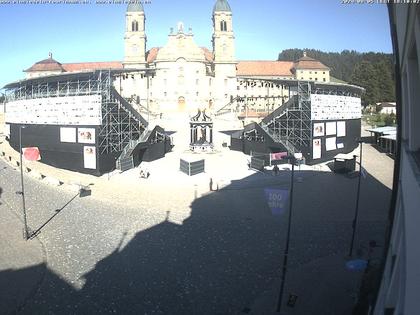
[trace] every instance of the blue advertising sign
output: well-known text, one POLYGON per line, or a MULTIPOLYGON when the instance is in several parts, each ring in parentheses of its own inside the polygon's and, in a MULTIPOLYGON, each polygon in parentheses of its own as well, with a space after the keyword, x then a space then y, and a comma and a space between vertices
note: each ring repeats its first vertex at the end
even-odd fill
POLYGON ((354 259, 356 260, 347 261, 346 263, 346 267, 348 270, 355 271, 360 271, 366 269, 367 265, 367 261, 362 259, 354 259))
POLYGON ((278 189, 266 188, 264 190, 265 196, 267 200, 268 205, 273 215, 282 215, 286 210, 287 202, 289 195, 289 190, 282 189, 278 189))

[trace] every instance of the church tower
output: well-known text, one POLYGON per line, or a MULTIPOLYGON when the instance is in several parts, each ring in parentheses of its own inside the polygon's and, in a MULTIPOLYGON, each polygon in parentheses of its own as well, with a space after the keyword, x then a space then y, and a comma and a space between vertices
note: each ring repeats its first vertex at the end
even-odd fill
POLYGON ((213 48, 214 58, 215 62, 235 62, 235 56, 234 37, 232 21, 232 12, 227 0, 218 0, 214 6, 213 11, 213 48))
POLYGON ((145 16, 144 9, 140 1, 136 1, 135 3, 130 3, 127 8, 126 15, 126 27, 124 39, 125 43, 125 48, 124 67, 129 68, 144 66, 146 62, 146 45, 145 22, 145 16))
POLYGON ((234 39, 232 20, 232 12, 227 0, 217 0, 214 6, 212 19, 213 21, 213 43, 214 65, 214 82, 212 86, 214 98, 214 109, 216 110, 226 105, 237 93, 236 66, 234 39))

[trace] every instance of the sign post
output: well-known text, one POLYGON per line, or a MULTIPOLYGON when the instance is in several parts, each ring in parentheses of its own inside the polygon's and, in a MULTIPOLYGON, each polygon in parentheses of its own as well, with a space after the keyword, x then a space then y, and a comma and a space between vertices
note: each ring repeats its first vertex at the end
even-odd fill
POLYGON ((357 226, 358 215, 359 211, 360 188, 361 184, 361 177, 363 173, 362 162, 362 142, 363 141, 359 140, 360 146, 360 155, 359 168, 358 181, 357 192, 355 209, 354 218, 352 222, 352 234, 349 252, 349 257, 353 256, 352 255, 354 244, 355 235, 357 226))
POLYGON ((20 151, 19 149, 20 155, 20 165, 21 185, 21 191, 20 193, 22 197, 22 205, 24 224, 24 236, 27 241, 29 239, 29 235, 27 223, 26 211, 25 196, 24 188, 23 167, 23 160, 22 155, 23 157, 22 146, 22 129, 26 127, 24 126, 19 126, 19 143, 20 151))

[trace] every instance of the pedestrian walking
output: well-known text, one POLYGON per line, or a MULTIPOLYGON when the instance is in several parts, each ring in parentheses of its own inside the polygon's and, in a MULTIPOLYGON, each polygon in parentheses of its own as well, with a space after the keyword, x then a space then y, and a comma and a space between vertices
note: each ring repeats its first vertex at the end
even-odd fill
POLYGON ((213 191, 213 182, 212 178, 210 178, 209 187, 210 191, 213 191))
POLYGON ((278 175, 279 169, 277 165, 276 164, 273 168, 274 174, 276 177, 278 175))

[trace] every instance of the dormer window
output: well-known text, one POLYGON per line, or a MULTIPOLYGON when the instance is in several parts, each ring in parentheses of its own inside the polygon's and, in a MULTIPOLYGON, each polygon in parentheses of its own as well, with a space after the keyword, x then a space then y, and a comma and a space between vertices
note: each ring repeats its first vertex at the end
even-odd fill
POLYGON ((222 31, 227 31, 227 25, 226 21, 222 20, 220 23, 221 32, 222 31))
POLYGON ((137 32, 138 30, 138 22, 137 21, 133 21, 132 24, 132 30, 133 32, 137 32))

